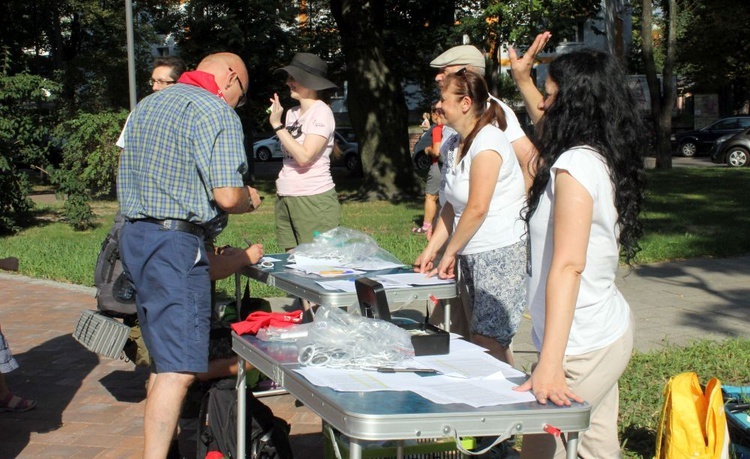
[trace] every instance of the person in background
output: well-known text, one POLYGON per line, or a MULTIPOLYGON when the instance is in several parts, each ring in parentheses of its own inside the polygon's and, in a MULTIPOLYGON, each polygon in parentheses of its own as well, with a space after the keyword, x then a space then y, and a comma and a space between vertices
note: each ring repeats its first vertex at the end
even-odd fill
POLYGON ((203 239, 213 222, 229 213, 251 212, 261 204, 256 190, 243 184, 243 174, 248 170, 241 123, 234 109, 245 103, 248 73, 242 59, 231 53, 216 53, 203 58, 196 71, 184 73, 176 84, 141 101, 133 112, 125 134, 125 146, 120 159, 117 191, 122 213, 127 219, 121 233, 120 250, 124 271, 135 286, 137 311, 145 342, 154 364, 150 375, 144 419, 144 458, 164 458, 167 454, 185 393, 197 374, 208 371, 208 347, 211 311, 209 266, 203 239))
POLYGON ((314 233, 321 233, 337 227, 340 222, 340 206, 330 170, 330 156, 334 147, 335 120, 331 109, 324 99, 324 91, 336 88, 335 84, 327 79, 327 64, 317 56, 309 53, 296 53, 289 65, 275 70, 274 74, 286 74, 286 83, 293 98, 301 104, 287 111, 285 124, 280 120, 284 110, 276 93, 271 100, 269 122, 280 141, 284 155, 282 168, 276 181, 277 195, 275 210, 276 236, 279 247, 289 251, 300 244, 312 242, 314 233))
POLYGON ((431 126, 430 119, 430 113, 424 112, 422 115, 422 122, 420 126, 421 127, 423 132, 425 132, 429 130, 431 126))
POLYGON ((187 69, 185 62, 180 58, 173 56, 159 57, 155 58, 152 64, 153 69, 149 83, 152 87, 152 91, 156 92, 169 86, 177 83, 180 77, 187 69))
POLYGON ((428 170, 425 188, 424 216, 422 226, 412 228, 412 233, 419 234, 426 234, 428 241, 431 237, 433 225, 438 214, 438 196, 441 179, 440 163, 439 159, 440 155, 440 148, 442 141, 443 124, 442 115, 436 107, 436 102, 431 105, 431 115, 433 124, 429 133, 431 140, 431 145, 424 149, 426 155, 430 158, 431 164, 428 170))
MULTIPOLYGON (((176 83, 180 77, 187 69, 185 62, 179 58, 172 55, 167 57, 161 57, 154 59, 152 66, 152 74, 149 80, 153 93, 176 83)), ((121 133, 115 144, 122 149, 125 142, 125 132, 130 116, 129 114, 121 133)))
MULTIPOLYGON (((579 457, 620 458, 618 435, 618 380, 630 360, 633 343, 633 318, 628 303, 614 284, 621 255, 629 264, 639 249, 638 241, 643 232, 639 215, 644 201, 643 160, 646 144, 640 140, 644 131, 636 103, 618 59, 608 53, 592 50, 581 50, 561 55, 549 64, 544 96, 532 85, 523 84, 545 36, 541 34, 521 60, 513 50, 510 55, 515 77, 527 103, 533 103, 541 114, 536 124, 538 157, 535 161, 536 174, 530 192, 525 216, 530 239, 530 272, 527 301, 532 319, 532 338, 539 355, 529 379, 515 390, 532 391, 539 403, 562 405, 585 401, 591 405, 590 429, 580 434, 578 451, 579 457)), ((565 457, 563 438, 549 435, 523 435, 522 458, 565 457)))
POLYGON ((0 330, 0 412, 13 412, 17 413, 29 411, 36 407, 36 401, 23 398, 16 395, 10 390, 5 379, 4 374, 12 371, 18 368, 18 364, 11 352, 1 329, 0 330))
POLYGON ((433 235, 425 249, 414 262, 416 271, 453 279, 459 269, 467 287, 472 308, 472 342, 488 349, 491 355, 512 365, 514 361, 510 345, 519 325, 524 307, 526 250, 523 221, 520 217, 525 198, 524 177, 510 143, 502 130, 506 125, 503 109, 494 101, 490 101, 486 83, 481 75, 464 68, 444 78, 439 105, 447 125, 458 133, 445 142, 443 148, 450 152, 447 157, 456 159, 444 165, 445 185, 445 203, 433 235), (438 252, 444 247, 444 251, 438 266, 434 266, 438 252))
POLYGON ((152 65, 151 77, 148 82, 154 92, 158 91, 176 83, 187 68, 184 61, 178 57, 174 56, 156 57, 152 65))

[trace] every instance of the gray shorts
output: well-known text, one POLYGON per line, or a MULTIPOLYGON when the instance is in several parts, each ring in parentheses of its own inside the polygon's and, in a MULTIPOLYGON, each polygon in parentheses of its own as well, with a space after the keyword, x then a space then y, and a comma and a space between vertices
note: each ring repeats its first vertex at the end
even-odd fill
POLYGON ((465 282, 473 309, 471 332, 496 339, 502 346, 509 346, 518 329, 525 305, 526 287, 525 271, 526 267, 526 242, 519 242, 513 245, 475 254, 459 256, 460 272, 465 282))
POLYGON ((438 194, 441 181, 441 175, 440 168, 437 162, 434 162, 430 167, 428 171, 425 189, 426 194, 434 195, 438 194))

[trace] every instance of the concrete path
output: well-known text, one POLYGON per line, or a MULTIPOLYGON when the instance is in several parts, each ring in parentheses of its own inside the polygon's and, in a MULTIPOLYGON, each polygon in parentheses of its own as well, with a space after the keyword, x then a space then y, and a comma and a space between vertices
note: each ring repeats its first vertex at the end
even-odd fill
MULTIPOLYGON (((92 289, 73 286, 0 273, 0 325, 21 368, 6 375, 11 388, 20 395, 37 400, 38 409, 22 414, 0 413, 0 458, 136 458, 141 456, 146 372, 128 362, 101 357, 86 350, 72 338, 71 334, 82 311, 96 308, 92 289)), ((641 266, 628 273, 622 271, 617 283, 633 308, 636 321, 636 349, 643 352, 657 350, 667 345, 685 345, 700 339, 721 339, 737 336, 747 337, 750 315, 750 256, 729 259, 701 259, 641 266)), ((296 456, 315 459, 323 457, 320 419, 306 408, 296 406, 292 397, 285 395, 262 399, 279 415, 292 423, 292 441, 296 456)), ((520 367, 526 368, 535 358, 530 339, 530 321, 526 317, 513 345, 520 367)), ((289 301, 278 299, 273 301, 276 308, 283 308, 289 301)), ((414 311, 424 311, 424 305, 414 305, 414 311)))

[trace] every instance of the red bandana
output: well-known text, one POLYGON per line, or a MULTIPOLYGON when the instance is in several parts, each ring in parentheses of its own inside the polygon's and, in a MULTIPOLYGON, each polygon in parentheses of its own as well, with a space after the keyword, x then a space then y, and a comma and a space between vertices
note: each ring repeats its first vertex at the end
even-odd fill
POLYGON ((205 72, 196 70, 183 73, 179 78, 178 83, 182 83, 200 87, 216 95, 222 100, 226 102, 226 99, 216 83, 213 75, 205 72))

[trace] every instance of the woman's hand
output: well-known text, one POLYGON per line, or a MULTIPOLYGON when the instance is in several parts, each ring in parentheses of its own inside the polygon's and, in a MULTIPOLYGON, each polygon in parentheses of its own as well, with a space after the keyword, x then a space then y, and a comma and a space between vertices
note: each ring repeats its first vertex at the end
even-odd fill
POLYGON ((455 273, 456 261, 456 256, 444 254, 438 266, 437 270, 438 277, 442 279, 452 279, 456 277, 455 273))
POLYGON ((546 404, 548 400, 559 406, 566 406, 571 405, 572 401, 583 402, 583 399, 568 388, 564 372, 561 364, 547 364, 540 360, 529 379, 521 385, 514 388, 514 390, 522 392, 531 390, 537 400, 541 404, 546 404))
POLYGON ((538 54, 542 51, 551 37, 551 32, 544 32, 537 35, 533 43, 520 60, 514 48, 509 48, 508 53, 512 71, 512 77, 524 100, 524 103, 531 120, 534 124, 538 123, 543 115, 542 111, 539 107, 543 100, 543 96, 534 83, 531 77, 531 72, 538 54))
POLYGON ((527 81, 531 81, 531 72, 538 54, 542 51, 551 37, 551 32, 544 32, 537 35, 534 41, 522 58, 518 58, 515 48, 509 47, 508 52, 508 56, 511 64, 512 76, 517 85, 527 81))
POLYGON ((284 110, 280 103, 279 98, 277 93, 274 93, 274 97, 270 99, 271 104, 270 108, 269 121, 270 125, 274 128, 278 126, 283 124, 281 120, 282 115, 284 110))
POLYGON ((435 252, 428 247, 423 250, 423 251, 416 259, 413 264, 414 271, 418 273, 425 273, 429 277, 434 274, 433 269, 433 263, 436 256, 435 252))

